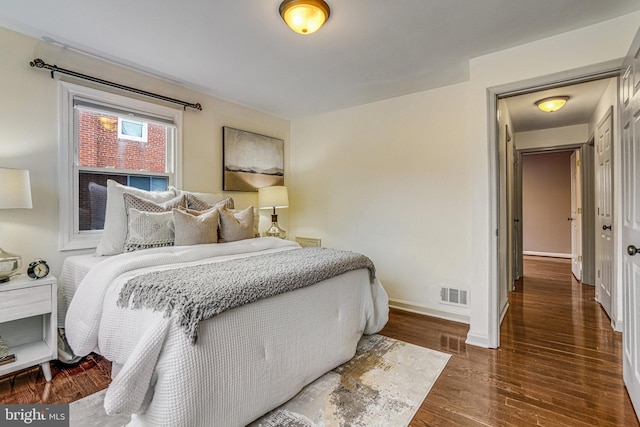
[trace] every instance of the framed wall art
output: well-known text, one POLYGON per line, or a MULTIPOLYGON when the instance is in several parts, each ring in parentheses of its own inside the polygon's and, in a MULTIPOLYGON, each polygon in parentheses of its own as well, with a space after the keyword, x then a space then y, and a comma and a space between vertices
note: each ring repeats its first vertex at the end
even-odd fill
POLYGON ((223 131, 223 191, 257 191, 258 188, 277 185, 284 185, 284 140, 224 126, 223 131))

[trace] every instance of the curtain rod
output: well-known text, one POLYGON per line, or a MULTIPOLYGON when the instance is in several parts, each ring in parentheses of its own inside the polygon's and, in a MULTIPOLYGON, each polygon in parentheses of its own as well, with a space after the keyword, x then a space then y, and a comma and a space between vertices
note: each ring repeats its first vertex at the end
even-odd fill
POLYGON ((45 63, 42 59, 37 58, 30 62, 31 67, 46 69, 51 70, 51 78, 54 79, 54 73, 57 72, 104 85, 146 96, 177 104, 182 105, 185 110, 188 107, 202 111, 202 107, 200 103, 194 104, 146 91, 123 85, 83 74, 45 63))

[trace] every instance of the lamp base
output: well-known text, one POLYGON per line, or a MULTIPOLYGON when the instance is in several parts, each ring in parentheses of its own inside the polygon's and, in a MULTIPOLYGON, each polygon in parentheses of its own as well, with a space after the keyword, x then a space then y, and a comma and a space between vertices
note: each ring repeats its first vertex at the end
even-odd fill
POLYGON ((263 233, 263 237, 277 237, 283 239, 287 238, 286 237, 286 232, 284 229, 280 228, 277 222, 272 222, 270 228, 263 233))
POLYGON ((3 283, 9 281, 11 276, 17 273, 23 263, 20 256, 7 252, 0 248, 0 283, 3 283))

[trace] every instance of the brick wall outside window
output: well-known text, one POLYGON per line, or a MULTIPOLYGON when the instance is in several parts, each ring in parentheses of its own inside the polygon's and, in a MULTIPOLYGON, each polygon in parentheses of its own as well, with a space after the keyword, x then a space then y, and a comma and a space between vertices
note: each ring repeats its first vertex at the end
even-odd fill
POLYGON ((157 172, 164 172, 166 161, 166 126, 148 123, 148 138, 147 142, 118 139, 118 117, 89 111, 80 110, 78 127, 79 137, 79 148, 78 157, 80 166, 137 170, 143 170, 157 172))

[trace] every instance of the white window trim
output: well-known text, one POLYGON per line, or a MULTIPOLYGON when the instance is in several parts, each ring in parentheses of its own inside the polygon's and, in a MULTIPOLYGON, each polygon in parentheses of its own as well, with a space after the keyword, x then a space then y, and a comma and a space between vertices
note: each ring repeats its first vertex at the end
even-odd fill
POLYGON ((75 147, 74 134, 74 97, 78 96, 96 101, 114 105, 118 105, 128 109, 142 111, 159 116, 172 118, 176 127, 176 139, 175 143, 173 179, 169 184, 178 188, 182 188, 182 126, 183 110, 164 106, 86 87, 66 82, 59 81, 59 158, 58 162, 59 214, 59 249, 63 251, 96 248, 102 235, 102 230, 84 231, 80 232, 77 225, 79 221, 77 206, 78 182, 74 178, 75 147))

